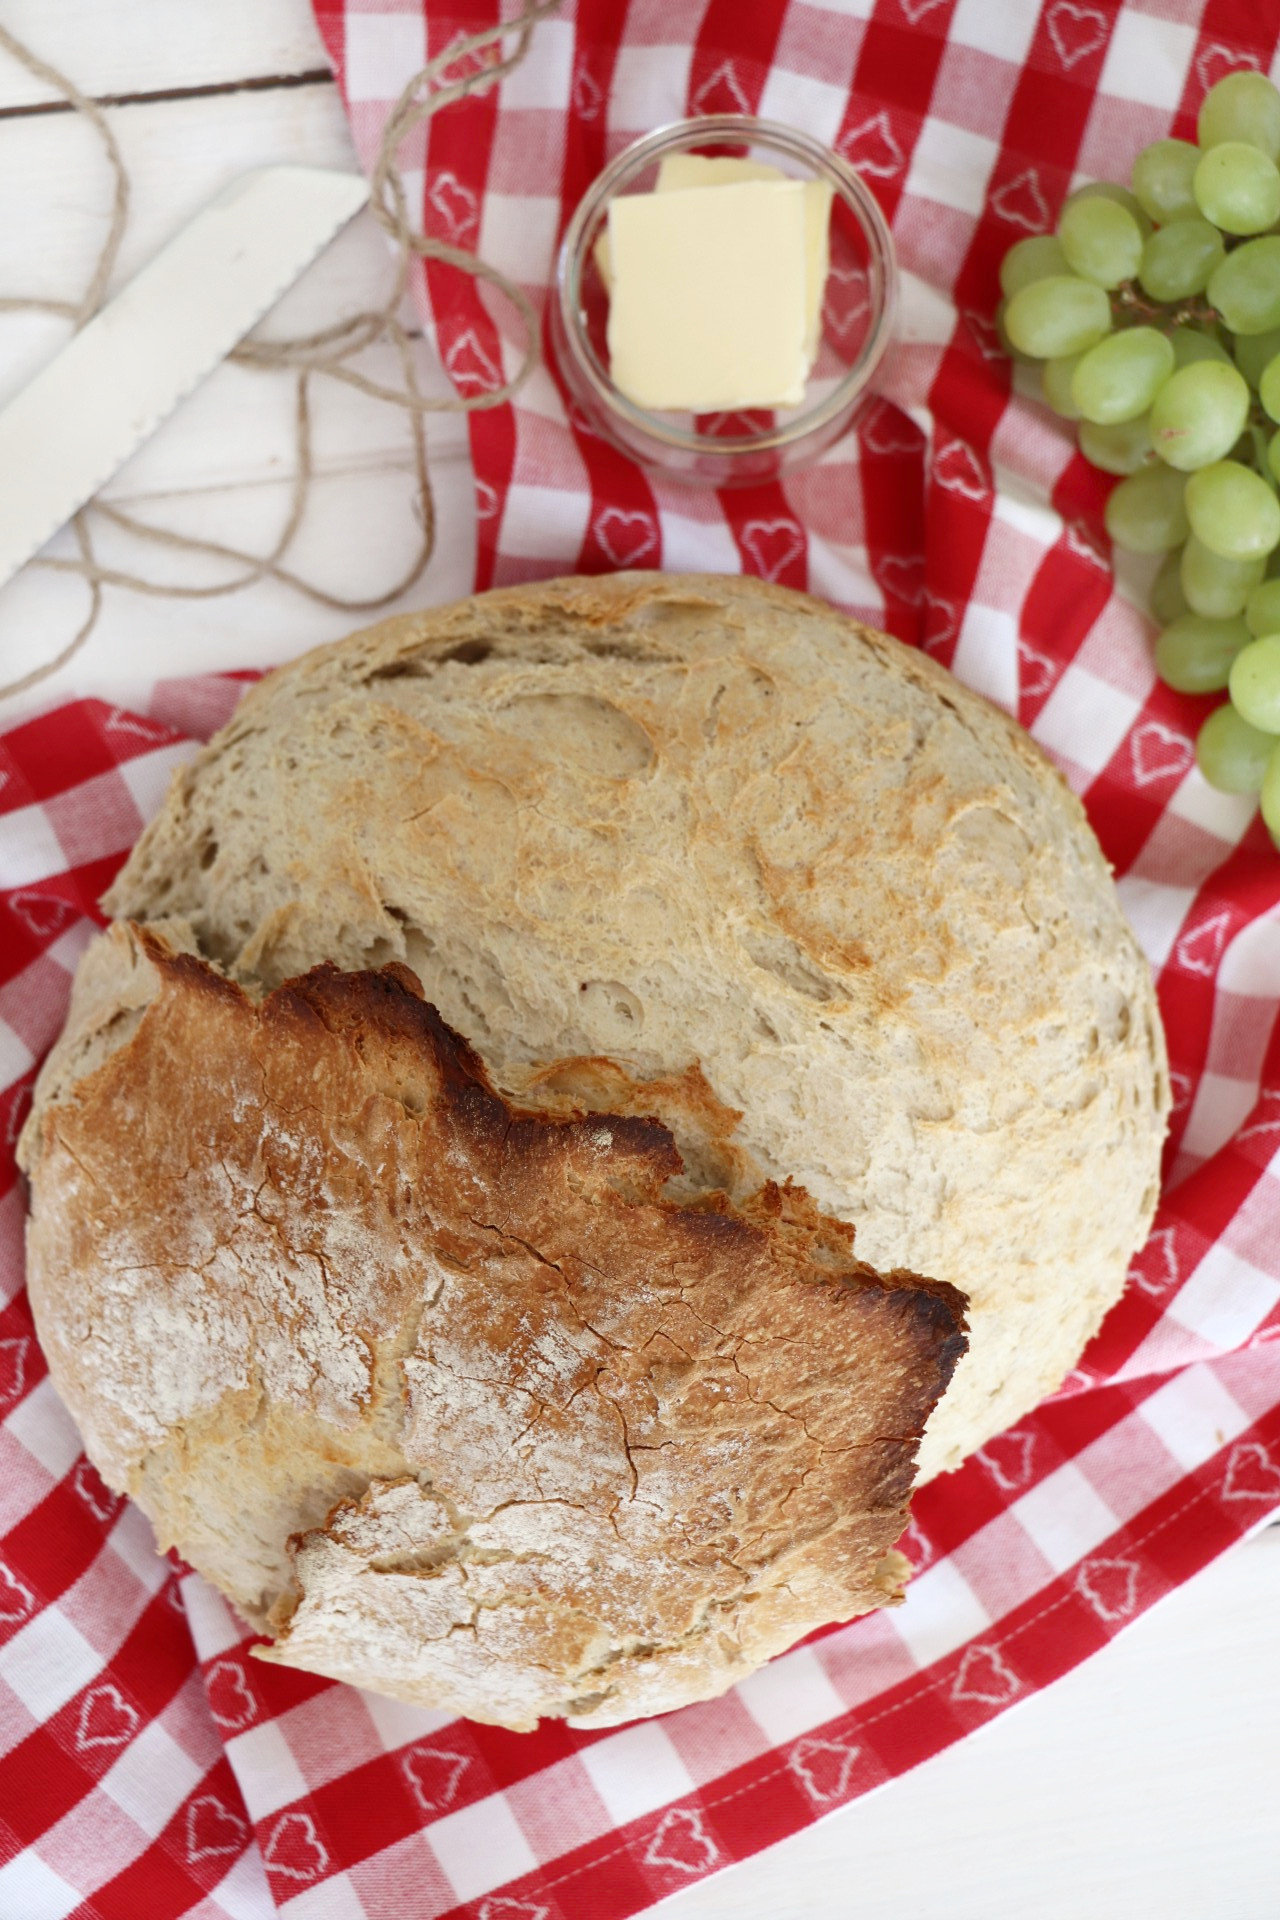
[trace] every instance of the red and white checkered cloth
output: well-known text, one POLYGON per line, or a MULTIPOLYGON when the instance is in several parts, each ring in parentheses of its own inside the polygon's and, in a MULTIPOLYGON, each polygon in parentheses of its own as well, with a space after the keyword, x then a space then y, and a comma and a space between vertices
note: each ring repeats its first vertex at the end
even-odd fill
MULTIPOLYGON (((247 1636, 199 1578, 153 1555, 147 1526, 91 1469, 48 1381, 22 1287, 22 1193, 7 1153, 0 1174, 0 1869, 2 1920, 263 1919, 278 1908, 296 1920, 619 1920, 902 1772, 1060 1675, 1280 1506, 1280 860, 1244 804, 1209 790, 1193 768, 1192 736, 1207 705, 1156 685, 1137 568, 1114 589, 1098 527, 1105 487, 1042 408, 1012 394, 992 325, 998 258, 1016 237, 1045 229, 1076 176, 1122 177, 1140 143, 1191 128, 1204 87, 1234 65, 1274 66, 1277 11, 1238 0, 640 0, 565 0, 512 78, 438 117, 406 161, 432 230, 478 248, 542 299, 566 213, 607 158, 633 136, 689 111, 744 108, 800 125, 840 148, 871 182, 894 226, 906 286, 898 340, 859 432, 788 484, 717 496, 656 482, 593 438, 544 369, 510 408, 472 416, 481 531, 478 585, 632 564, 748 571, 826 595, 922 646, 1022 719, 1082 795, 1159 980, 1177 1099, 1162 1212, 1124 1298, 1059 1396, 920 1498, 905 1545, 918 1569, 906 1606, 812 1639, 716 1702, 603 1735, 552 1727, 525 1737, 447 1719, 246 1659, 247 1636)), ((144 713, 83 701, 0 736, 0 1146, 10 1149, 104 887, 178 765, 230 710, 240 687, 232 678, 159 685, 144 713)), ((391 102, 425 58, 494 16, 492 0, 316 0, 365 159, 391 102)), ((462 388, 492 384, 517 358, 495 304, 449 270, 431 269, 430 301, 441 354, 462 388)))

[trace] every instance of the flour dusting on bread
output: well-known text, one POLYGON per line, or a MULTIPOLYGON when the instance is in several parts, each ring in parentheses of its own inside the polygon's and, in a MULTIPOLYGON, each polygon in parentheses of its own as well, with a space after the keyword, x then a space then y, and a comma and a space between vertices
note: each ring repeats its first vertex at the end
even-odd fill
POLYGON ((852 1229, 820 1212, 802 1190, 768 1184, 736 1205, 720 1190, 674 1201, 665 1190, 686 1175, 670 1134, 656 1118, 512 1108, 402 967, 355 974, 324 966, 258 1001, 158 933, 116 925, 104 944, 123 981, 152 988, 127 1039, 43 1111, 26 1147, 36 1176, 30 1247, 32 1302, 55 1376, 107 1478, 137 1495, 159 1530, 277 1639, 268 1656, 437 1707, 518 1727, 557 1713, 601 1725, 715 1693, 812 1628, 894 1599, 901 1581, 886 1557, 904 1527, 919 1436, 965 1345, 962 1296, 906 1272, 881 1276, 854 1257, 852 1229))

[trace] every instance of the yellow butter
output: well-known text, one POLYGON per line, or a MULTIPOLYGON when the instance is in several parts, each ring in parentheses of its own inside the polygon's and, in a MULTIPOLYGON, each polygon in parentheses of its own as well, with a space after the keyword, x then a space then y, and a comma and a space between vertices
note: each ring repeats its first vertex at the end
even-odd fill
MULTIPOLYGON (((820 341, 822 306, 829 269, 829 234, 832 187, 822 180, 803 181, 805 204, 806 349, 811 367, 820 341)), ((672 152, 661 159, 655 189, 659 193, 716 185, 740 184, 747 181, 783 181, 791 178, 780 169, 766 163, 739 158, 672 152)), ((593 255, 607 291, 612 291, 612 267, 607 226, 597 240, 593 255)))
POLYGON ((808 371, 805 191, 800 181, 754 180, 621 197, 609 205, 609 237, 613 279, 608 326, 612 377, 621 392, 643 408, 698 411, 800 404, 808 371))

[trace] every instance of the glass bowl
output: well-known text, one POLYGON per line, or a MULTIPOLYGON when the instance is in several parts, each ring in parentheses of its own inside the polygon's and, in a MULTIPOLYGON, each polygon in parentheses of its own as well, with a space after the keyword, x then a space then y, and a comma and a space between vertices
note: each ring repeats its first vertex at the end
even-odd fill
POLYGON ((573 214, 560 251, 551 314, 552 344, 560 372, 588 427, 629 456, 676 479, 715 487, 766 482, 817 457, 845 431, 870 394, 870 384, 891 335, 898 285, 892 237, 874 198, 851 167, 829 148, 794 128, 748 115, 724 114, 685 120, 659 129, 626 147, 595 180, 573 214), (626 398, 611 381, 607 343, 608 296, 595 259, 595 244, 606 225, 609 202, 620 194, 652 191, 664 155, 695 152, 760 159, 799 180, 820 179, 831 185, 830 267, 823 305, 821 341, 802 404, 794 408, 701 415, 644 410, 626 398))

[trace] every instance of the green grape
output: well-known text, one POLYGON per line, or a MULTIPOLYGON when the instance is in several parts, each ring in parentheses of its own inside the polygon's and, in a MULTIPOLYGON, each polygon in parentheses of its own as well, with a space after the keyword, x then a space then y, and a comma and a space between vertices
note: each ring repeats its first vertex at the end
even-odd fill
POLYGON ((1127 476, 1149 463, 1153 456, 1149 414, 1144 414, 1134 419, 1116 424, 1100 424, 1083 419, 1078 430, 1079 447, 1087 461, 1097 469, 1120 476, 1127 476))
POLYGON ((1190 298, 1204 290, 1212 272, 1226 254, 1220 233, 1204 219, 1183 217, 1155 231, 1144 244, 1139 275, 1140 284, 1151 298, 1160 302, 1173 303, 1190 298))
POLYGON ((1183 593, 1191 612, 1217 618, 1226 618, 1242 613, 1251 593, 1262 582, 1265 560, 1242 561, 1226 559, 1210 550, 1193 534, 1184 547, 1181 560, 1180 576, 1183 593))
POLYGON ((1273 750, 1266 770, 1260 795, 1262 817, 1273 838, 1280 844, 1280 746, 1273 750))
POLYGON ((1265 558, 1280 542, 1280 503, 1266 481, 1257 473, 1235 461, 1221 459, 1192 473, 1186 484, 1185 510, 1192 530, 1213 552, 1230 559, 1265 558))
POLYGON ((1249 389, 1244 377, 1229 363, 1203 359, 1176 370, 1156 395, 1151 414, 1152 442, 1158 454, 1168 465, 1188 472, 1224 458, 1235 445, 1245 425, 1250 402, 1249 389))
POLYGON ((999 271, 1000 288, 1006 299, 1010 299, 1025 286, 1051 275, 1066 275, 1070 270, 1059 241, 1052 235, 1037 235, 1016 242, 1003 257, 999 271))
POLYGON ((1250 596, 1245 608, 1244 618, 1251 633, 1255 638, 1280 632, 1280 578, 1264 580, 1250 596))
POLYGON ((1280 351, 1280 325, 1255 335, 1238 338, 1233 346, 1235 363, 1251 388, 1258 389, 1262 375, 1268 362, 1280 351))
POLYGON ((1230 669, 1229 688, 1232 702, 1240 716, 1251 725, 1271 734, 1280 734, 1280 633, 1252 639, 1236 656, 1230 669))
POLYGON ((1257 383, 1259 398, 1264 409, 1272 421, 1280 421, 1280 353, 1276 353, 1266 364, 1257 383))
POLYGON ((1146 214, 1155 222, 1164 224, 1198 212, 1191 184, 1201 153, 1194 144, 1175 139, 1161 139, 1143 148, 1134 163, 1132 181, 1134 193, 1146 214))
POLYGON ((1228 75, 1208 91, 1200 109, 1197 126, 1197 138, 1201 148, 1208 149, 1225 142, 1245 142, 1259 149, 1273 160, 1280 159, 1280 94, 1267 78, 1251 70, 1243 70, 1228 75))
POLYGON ((1196 743, 1196 759, 1206 781, 1221 791, 1238 794, 1255 794, 1262 786, 1268 762, 1277 744, 1275 736, 1261 731, 1248 723, 1229 702, 1210 715, 1201 727, 1196 743))
POLYGON ((1189 611, 1181 586, 1180 573, 1181 554, 1175 550, 1164 559, 1154 579, 1148 595, 1152 615, 1161 627, 1168 625, 1189 611))
POLYGON ((1204 332, 1190 325, 1175 327, 1168 337, 1174 349, 1176 365, 1179 369, 1190 364, 1211 360, 1221 363, 1231 364, 1230 356, 1215 334, 1204 332))
POLYGON ((1028 284, 1010 299, 1004 315, 1005 326, 1013 346, 1034 358, 1047 359, 1084 352, 1108 332, 1111 324, 1110 304, 1103 288, 1072 276, 1056 275, 1028 284))
POLYGON ((1217 691, 1227 686, 1233 661, 1249 643, 1248 630, 1241 619, 1215 619, 1189 613, 1175 620, 1159 635, 1155 651, 1155 665, 1160 678, 1177 692, 1202 693, 1217 691))
POLYGON ((1053 358, 1042 364, 1042 383, 1046 401, 1053 410, 1063 418, 1074 421, 1080 418, 1079 410, 1072 397, 1071 384, 1075 369, 1083 355, 1075 354, 1053 358))
POLYGON ((1069 265, 1080 277, 1103 288, 1114 288, 1136 276, 1142 259, 1143 235, 1140 226, 1128 209, 1103 196, 1069 199, 1064 208, 1056 231, 1069 265))
POLYGON ((1114 424, 1130 420, 1146 412, 1174 370, 1174 352, 1166 337, 1153 328, 1139 326, 1112 334, 1083 354, 1072 377, 1072 397, 1085 418, 1098 424, 1114 424))
POLYGON ((1088 199, 1101 199, 1110 201, 1122 207, 1130 213, 1144 239, 1151 230, 1152 223, 1135 194, 1119 183, 1108 181, 1094 181, 1086 184, 1074 190, 1063 204, 1063 211, 1074 204, 1088 199))
POLYGON ((1184 502, 1185 478, 1166 466, 1158 464, 1142 469, 1118 483, 1108 498, 1105 515, 1107 531, 1115 544, 1129 551, 1151 554, 1166 552, 1182 544, 1190 530, 1184 502))
POLYGON ((1239 141, 1228 141, 1208 149, 1197 166, 1193 184, 1197 205, 1213 225, 1232 235, 1251 235, 1265 232, 1280 216, 1280 173, 1273 161, 1255 147, 1239 141))
POLYGON ((1257 335, 1280 326, 1280 236, 1268 236, 1245 243, 1230 251, 1211 274, 1206 291, 1209 300, 1229 329, 1237 335, 1257 335))

